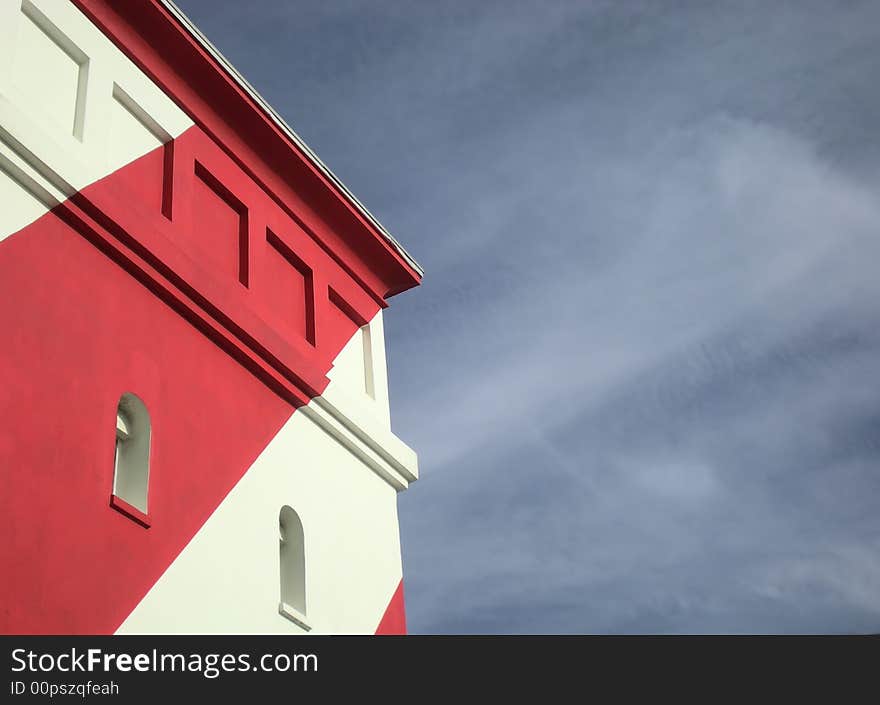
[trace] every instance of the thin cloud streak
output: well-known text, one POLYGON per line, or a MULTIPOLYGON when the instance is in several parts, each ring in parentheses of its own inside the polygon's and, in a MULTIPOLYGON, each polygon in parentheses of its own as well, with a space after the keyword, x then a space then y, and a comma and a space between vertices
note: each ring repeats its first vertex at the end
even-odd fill
POLYGON ((424 286, 395 299, 386 319, 394 430, 419 451, 423 477, 399 499, 409 625, 415 632, 859 632, 880 630, 880 399, 872 382, 880 376, 880 280, 875 273, 880 249, 880 100, 874 87, 880 67, 880 8, 869 2, 723 3, 449 3, 403 7, 394 3, 222 4, 183 0, 182 7, 426 267, 424 286))

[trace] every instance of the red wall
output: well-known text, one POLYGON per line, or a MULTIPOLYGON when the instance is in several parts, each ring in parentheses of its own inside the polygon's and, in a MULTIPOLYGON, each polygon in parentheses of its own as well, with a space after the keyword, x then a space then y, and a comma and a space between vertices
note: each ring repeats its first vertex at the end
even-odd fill
MULTIPOLYGON (((419 283, 417 274, 339 194, 189 38, 154 0, 127 3, 75 0, 196 122, 194 128, 84 190, 0 244, 0 415, 0 567, 0 633, 113 633, 192 537, 296 408, 324 390, 331 363, 351 335, 384 305, 384 296, 419 283), (152 428, 148 529, 111 508, 116 406, 125 391, 139 395, 151 414, 152 428)), ((402 586, 392 599, 381 629, 404 630, 402 586)))
MULTIPOLYGON (((0 543, 0 561, 5 573, 0 585, 0 633, 113 633, 177 556, 300 403, 255 374, 252 361, 187 306, 167 296, 128 259, 119 259, 85 222, 97 203, 118 211, 130 232, 146 239, 158 214, 141 212, 127 195, 153 186, 142 176, 155 159, 155 151, 103 179, 0 243, 0 327, 5 333, 0 352, 0 512, 4 541, 0 543), (120 396, 129 391, 142 398, 150 413, 152 426, 149 496, 149 529, 108 506, 113 478, 116 409, 120 396)), ((290 225, 275 217, 272 231, 287 231, 289 244, 250 241, 249 258, 254 263, 247 289, 230 270, 228 289, 218 289, 220 307, 241 296, 257 319, 284 316, 276 295, 289 291, 290 328, 278 327, 282 339, 305 342, 303 277, 296 267, 306 267, 290 225), (286 287, 277 282, 289 264, 291 277, 286 287), (265 263, 253 252, 262 247, 265 263)), ((350 335, 378 310, 331 266, 306 248, 314 308, 310 364, 322 379, 350 335)), ((179 217, 167 232, 183 237, 190 232, 192 252, 209 247, 216 230, 201 227, 202 219, 179 217)), ((378 631, 388 633, 405 631, 402 585, 392 598, 378 631)), ((201 136, 194 129, 175 141, 175 152, 184 155, 201 136)), ((252 205, 246 181, 231 181, 252 205)))
POLYGON ((0 325, 5 333, 0 355, 0 511, 3 523, 0 563, 5 569, 0 586, 0 633, 96 633, 113 632, 177 555, 294 409, 51 212, 1 244, 0 249, 0 325), (116 405, 126 390, 141 396, 150 412, 153 432, 149 504, 152 527, 147 530, 108 506, 112 486, 116 405))

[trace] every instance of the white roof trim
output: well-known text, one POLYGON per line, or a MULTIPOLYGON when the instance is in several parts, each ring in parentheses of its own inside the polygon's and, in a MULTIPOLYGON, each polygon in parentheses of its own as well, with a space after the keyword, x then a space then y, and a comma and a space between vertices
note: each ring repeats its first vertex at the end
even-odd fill
POLYGON ((323 162, 317 155, 251 85, 178 7, 170 0, 158 0, 200 45, 219 63, 229 75, 263 110, 267 115, 307 156, 318 168, 342 193, 362 216, 367 219, 417 273, 423 277, 424 270, 399 242, 323 162))

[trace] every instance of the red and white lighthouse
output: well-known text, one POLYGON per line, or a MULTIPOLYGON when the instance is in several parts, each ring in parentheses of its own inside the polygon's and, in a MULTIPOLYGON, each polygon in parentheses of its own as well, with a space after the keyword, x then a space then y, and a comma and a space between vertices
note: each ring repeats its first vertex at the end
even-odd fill
POLYGON ((382 315, 389 297, 419 284, 421 268, 176 8, 166 0, 12 0, 0 4, 0 319, 0 508, 4 539, 0 544, 0 633, 364 633, 405 631, 397 494, 417 478, 416 455, 391 432, 382 315))

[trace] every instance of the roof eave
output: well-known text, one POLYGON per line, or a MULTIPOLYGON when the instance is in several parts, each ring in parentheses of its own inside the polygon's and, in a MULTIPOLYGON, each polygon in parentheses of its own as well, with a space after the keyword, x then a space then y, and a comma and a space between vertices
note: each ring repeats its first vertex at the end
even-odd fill
POLYGON ((254 102, 278 128, 282 131, 328 180, 337 188, 340 193, 373 228, 389 243, 400 256, 421 278, 424 274, 424 269, 403 246, 378 220, 287 123, 222 54, 198 28, 176 5, 172 0, 157 0, 181 26, 223 69, 228 75, 254 102))

